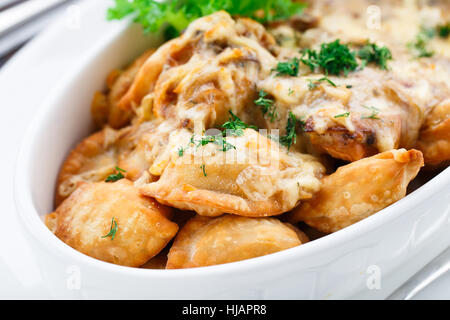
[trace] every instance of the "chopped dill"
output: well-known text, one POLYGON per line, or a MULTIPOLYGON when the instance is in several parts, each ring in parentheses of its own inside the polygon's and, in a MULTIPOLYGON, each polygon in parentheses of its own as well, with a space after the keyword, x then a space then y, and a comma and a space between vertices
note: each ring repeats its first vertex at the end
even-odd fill
POLYGON ((368 107, 366 106, 362 106, 365 108, 371 111, 372 113, 370 115, 366 116, 362 116, 361 119, 367 119, 380 120, 380 118, 378 116, 380 112, 378 109, 372 106, 368 107))
POLYGON ((105 181, 106 182, 115 182, 124 178, 123 172, 124 173, 128 172, 122 169, 117 166, 115 167, 116 173, 114 174, 109 175, 105 181))
POLYGON ((362 47, 357 53, 357 55, 363 62, 363 67, 369 63, 374 63, 378 65, 381 69, 386 70, 388 69, 387 65, 387 61, 392 59, 392 55, 390 50, 386 46, 380 47, 373 43, 367 42, 367 44, 362 47))
POLYGON ((328 77, 322 77, 321 79, 315 80, 307 79, 308 83, 308 86, 309 90, 314 90, 321 82, 325 81, 327 82, 334 87, 337 87, 335 83, 331 81, 328 77))
POLYGON ((349 117, 350 113, 351 112, 347 112, 345 113, 339 114, 333 117, 336 118, 340 118, 345 117, 345 118, 349 117))
POLYGON ((277 72, 276 76, 288 75, 291 76, 298 76, 299 68, 299 64, 300 60, 296 57, 295 57, 289 61, 285 62, 280 62, 278 63, 276 68, 272 70, 277 72))
POLYGON ((266 98, 269 94, 263 90, 259 90, 259 98, 253 102, 255 103, 255 104, 261 107, 261 110, 264 115, 268 115, 270 119, 271 123, 272 122, 278 117, 276 108, 274 104, 274 100, 266 98))
POLYGON ((117 222, 114 217, 112 219, 109 233, 106 235, 101 237, 104 238, 111 237, 111 240, 114 240, 116 234, 118 229, 118 225, 117 222))

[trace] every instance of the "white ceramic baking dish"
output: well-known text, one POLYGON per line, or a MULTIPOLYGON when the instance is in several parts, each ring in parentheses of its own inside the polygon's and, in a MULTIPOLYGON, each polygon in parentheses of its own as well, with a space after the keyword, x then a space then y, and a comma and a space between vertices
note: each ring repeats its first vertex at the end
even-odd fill
POLYGON ((38 258, 42 275, 53 296, 59 298, 99 298, 208 299, 224 298, 237 299, 284 298, 301 299, 346 298, 365 291, 379 289, 385 279, 401 265, 407 263, 432 244, 435 250, 444 250, 450 243, 450 167, 407 197, 367 219, 338 232, 295 248, 267 256, 230 264, 203 268, 180 270, 158 270, 136 269, 113 265, 86 256, 69 247, 58 239, 47 229, 42 220, 43 215, 52 211, 52 202, 56 177, 61 164, 70 149, 90 132, 90 103, 94 92, 103 87, 105 78, 109 71, 131 60, 146 47, 159 44, 157 37, 144 38, 138 28, 124 26, 105 33, 102 41, 93 44, 90 52, 80 52, 80 57, 69 69, 65 78, 60 80, 57 87, 49 89, 48 98, 39 108, 39 112, 24 140, 18 160, 15 182, 15 198, 19 214, 38 258))

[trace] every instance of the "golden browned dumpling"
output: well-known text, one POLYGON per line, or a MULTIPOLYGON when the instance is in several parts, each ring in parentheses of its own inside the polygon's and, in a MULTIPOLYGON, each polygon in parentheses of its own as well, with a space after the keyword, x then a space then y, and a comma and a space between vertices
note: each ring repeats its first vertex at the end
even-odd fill
POLYGON ((54 232, 57 237, 73 248, 89 256, 111 263, 133 267, 139 267, 160 252, 175 235, 178 230, 178 226, 167 218, 170 214, 170 209, 159 204, 153 199, 142 197, 131 181, 123 179, 113 183, 84 183, 50 215, 46 219, 47 226, 54 232))
POLYGON ((123 129, 124 133, 117 142, 117 146, 119 151, 118 160, 118 164, 121 169, 125 170, 127 179, 134 181, 140 178, 150 167, 157 158, 164 150, 168 142, 170 132, 175 129, 173 125, 170 121, 148 121, 133 126, 128 130, 123 129))
POLYGON ((252 217, 272 216, 286 212, 295 207, 300 200, 310 198, 320 188, 320 180, 325 168, 312 156, 288 151, 271 140, 252 129, 248 129, 242 132, 242 136, 232 136, 222 139, 222 135, 214 136, 206 136, 192 135, 188 130, 178 130, 171 135, 167 154, 154 163, 149 171, 154 174, 163 173, 158 181, 145 185, 140 189, 143 194, 153 197, 162 203, 184 210, 193 210, 203 216, 216 216, 226 213, 252 217))
POLYGON ((192 219, 180 230, 168 255, 167 269, 188 268, 207 266, 228 263, 266 255, 297 246, 308 241, 306 235, 291 225, 281 222, 274 218, 251 218, 226 215, 217 218, 211 218, 198 216, 192 219))
POLYGON ((73 150, 72 150, 62 166, 59 173, 55 195, 55 205, 57 206, 75 190, 80 182, 93 182, 104 181, 109 175, 114 173, 115 167, 117 164, 117 158, 115 144, 118 137, 118 132, 110 128, 106 128, 101 131, 94 134, 86 138, 73 150))
POLYGON ((302 221, 322 232, 331 233, 339 230, 357 222, 377 212, 402 198, 406 195, 406 189, 410 181, 415 178, 419 170, 423 165, 423 157, 421 151, 400 149, 382 153, 372 157, 360 160, 339 168, 336 172, 322 179, 322 185, 320 191, 309 200, 303 203, 291 213, 289 221, 294 222, 302 221))
POLYGON ((60 171, 57 183, 55 201, 56 207, 75 190, 80 182, 96 182, 105 181, 109 175, 117 173, 117 165, 122 171, 124 176, 128 179, 134 181, 139 179, 152 164, 167 143, 169 134, 173 129, 173 125, 168 121, 163 122, 159 121, 147 121, 140 124, 139 123, 119 130, 114 130, 107 127, 100 131, 84 139, 75 149, 71 151, 64 163, 60 171))
POLYGON ((448 99, 433 109, 433 110, 427 118, 424 126, 421 131, 418 143, 418 147, 423 153, 426 165, 438 165, 446 161, 450 160, 450 99, 448 99))
POLYGON ((96 93, 92 102, 91 111, 94 121, 98 126, 102 126, 108 124, 112 127, 117 129, 126 125, 130 122, 132 113, 130 111, 119 108, 118 103, 120 100, 130 87, 134 80, 140 68, 147 59, 152 55, 155 50, 154 49, 150 49, 137 58, 130 66, 123 70, 113 70, 109 75, 107 79, 108 93, 104 94, 100 92, 96 93))

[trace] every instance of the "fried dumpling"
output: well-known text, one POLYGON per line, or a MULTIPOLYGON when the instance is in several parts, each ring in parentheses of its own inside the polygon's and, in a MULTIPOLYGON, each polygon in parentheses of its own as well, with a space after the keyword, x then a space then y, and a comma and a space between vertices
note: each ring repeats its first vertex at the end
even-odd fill
POLYGON ((109 175, 114 173, 115 167, 117 164, 117 154, 115 144, 118 138, 118 132, 110 128, 106 128, 101 131, 94 134, 86 138, 74 149, 70 153, 63 164, 59 173, 55 195, 55 204, 57 206, 75 190, 80 182, 96 182, 105 180, 109 175))
POLYGON ((113 128, 119 129, 130 123, 132 114, 129 110, 126 110, 119 107, 118 103, 128 90, 133 82, 140 68, 147 59, 154 53, 155 49, 150 49, 145 52, 139 57, 129 66, 123 70, 113 70, 108 76, 107 81, 108 91, 105 95, 101 92, 97 92, 94 96, 91 106, 91 113, 95 123, 100 127, 103 127, 106 123, 113 128))
POLYGON ((448 99, 443 102, 434 108, 427 118, 425 124, 420 133, 418 144, 418 149, 422 151, 424 156, 425 164, 435 166, 450 160, 450 99, 448 99))
POLYGON ((160 252, 175 235, 178 230, 178 224, 171 222, 168 218, 171 213, 170 209, 161 205, 152 199, 141 196, 130 180, 123 179, 113 183, 84 183, 51 214, 46 217, 46 224, 54 233, 59 238, 65 243, 78 251, 97 259, 116 264, 133 267, 139 267, 160 252))
POLYGON ((161 153, 165 150, 166 145, 168 142, 170 132, 176 129, 174 125, 171 121, 161 121, 155 120, 153 121, 148 121, 135 125, 124 131, 117 143, 117 147, 119 151, 118 160, 118 165, 121 169, 125 170, 127 179, 135 181, 142 177, 161 153))
POLYGON ((57 183, 55 201, 56 207, 75 190, 80 182, 96 182, 105 181, 109 175, 116 173, 117 167, 122 170, 124 176, 128 179, 134 181, 139 179, 152 164, 167 142, 169 134, 173 129, 173 125, 167 121, 163 122, 159 121, 148 121, 141 124, 136 124, 119 130, 115 130, 108 127, 86 138, 75 148, 70 153, 61 167, 57 183))
POLYGON ((169 252, 166 269, 190 268, 215 265, 233 262, 263 256, 300 245, 308 241, 306 235, 288 223, 284 223, 274 218, 251 218, 226 215, 216 218, 211 218, 198 216, 190 220, 179 232, 169 252))
POLYGON ((314 195, 312 199, 306 201, 290 213, 289 221, 293 223, 302 221, 322 232, 329 233, 337 231, 361 220, 379 211, 404 197, 409 183, 416 176, 423 164, 423 157, 421 152, 413 149, 408 151, 401 149, 386 152, 348 164, 339 168, 336 172, 322 179, 322 185, 320 191, 314 195))
POLYGON ((184 210, 195 210, 199 215, 216 216, 226 213, 252 217, 260 217, 277 215, 288 211, 295 207, 301 200, 310 198, 320 188, 320 179, 325 169, 315 157, 294 152, 289 152, 275 142, 252 129, 245 129, 238 135, 233 135, 223 138, 221 132, 202 136, 193 134, 187 130, 176 131, 171 135, 167 154, 154 163, 149 172, 156 174, 161 173, 159 181, 145 185, 140 189, 143 194, 155 198, 160 202, 184 210))

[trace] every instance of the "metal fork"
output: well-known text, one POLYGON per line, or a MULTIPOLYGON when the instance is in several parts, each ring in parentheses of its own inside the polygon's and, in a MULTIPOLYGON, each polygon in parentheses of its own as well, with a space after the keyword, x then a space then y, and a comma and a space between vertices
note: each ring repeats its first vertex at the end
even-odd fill
POLYGON ((448 272, 450 271, 450 248, 447 248, 446 250, 433 260, 417 273, 413 276, 404 284, 388 297, 389 300, 409 300, 414 298, 417 294, 423 290, 429 285, 435 281, 439 281, 439 279, 448 272))
POLYGON ((63 6, 67 6, 71 0, 0 0, 0 66, 16 51, 25 43, 33 37, 44 27, 45 27, 54 16, 57 11, 61 10, 63 6))

